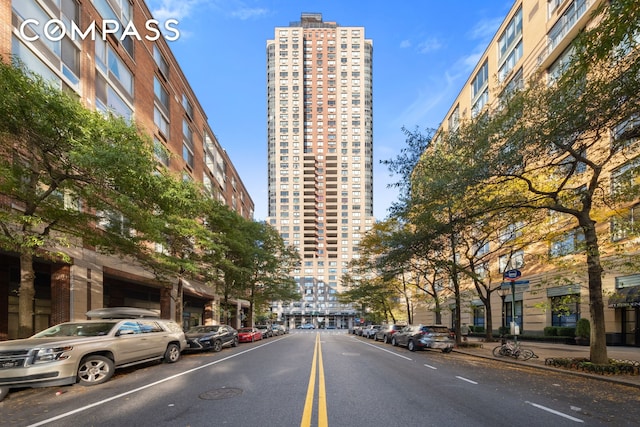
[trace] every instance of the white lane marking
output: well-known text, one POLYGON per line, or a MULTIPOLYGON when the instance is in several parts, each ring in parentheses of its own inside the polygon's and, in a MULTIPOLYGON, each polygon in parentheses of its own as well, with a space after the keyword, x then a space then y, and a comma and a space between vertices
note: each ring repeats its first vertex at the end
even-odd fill
POLYGON ((360 340, 356 340, 356 341, 366 345, 370 346, 379 350, 387 352, 395 356, 402 358, 406 360, 414 360, 410 358, 399 354, 381 347, 373 344, 370 344, 366 342, 360 340))
POLYGON ((584 421, 580 419, 558 411, 552 409, 532 402, 526 401, 524 402, 535 407, 551 413, 579 423, 584 423, 584 421))
POLYGON ((460 376, 456 376, 456 378, 457 378, 464 381, 468 382, 472 384, 478 384, 478 383, 474 381, 460 376))
POLYGON ((424 366, 429 368, 435 370, 438 368, 427 364, 424 364, 424 366))
POLYGON ((265 343, 226 357, 192 369, 167 377, 163 379, 137 388, 111 397, 73 410, 30 425, 27 427, 35 427, 47 424, 87 410, 138 392, 191 373, 214 365, 260 348, 277 341, 278 340, 265 343))

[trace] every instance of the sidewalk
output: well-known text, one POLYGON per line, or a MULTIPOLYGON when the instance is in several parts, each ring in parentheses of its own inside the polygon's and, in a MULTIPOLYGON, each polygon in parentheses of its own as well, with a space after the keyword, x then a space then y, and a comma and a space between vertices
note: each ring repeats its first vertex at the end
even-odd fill
MULTIPOLYGON (((582 357, 589 358, 590 350, 588 346, 584 346, 525 341, 521 342, 523 347, 531 349, 538 357, 526 361, 517 360, 512 357, 494 357, 492 351, 501 341, 485 343, 479 337, 470 337, 468 342, 482 345, 482 347, 456 347, 454 351, 460 353, 516 364, 590 378, 627 385, 640 388, 640 375, 604 375, 592 374, 579 371, 557 368, 545 365, 545 358, 577 358, 582 357)), ((640 361, 640 347, 607 346, 608 357, 612 359, 623 360, 640 361)))

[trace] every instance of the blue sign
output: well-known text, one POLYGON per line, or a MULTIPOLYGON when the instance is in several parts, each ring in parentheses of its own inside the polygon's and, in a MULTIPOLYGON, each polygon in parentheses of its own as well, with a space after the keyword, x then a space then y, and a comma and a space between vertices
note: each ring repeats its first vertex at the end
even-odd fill
POLYGON ((512 270, 505 271, 503 275, 504 278, 510 280, 514 280, 520 277, 521 277, 521 271, 516 269, 512 269, 512 270))
POLYGON ((520 286, 529 284, 529 280, 513 280, 515 281, 503 282, 501 284, 501 288, 504 289, 508 289, 513 285, 520 286))

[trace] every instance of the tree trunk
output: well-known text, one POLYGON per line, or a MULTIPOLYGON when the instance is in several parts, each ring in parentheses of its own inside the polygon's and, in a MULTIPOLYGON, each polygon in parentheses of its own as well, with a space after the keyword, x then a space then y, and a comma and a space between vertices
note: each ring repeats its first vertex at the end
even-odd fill
POLYGON ((19 304, 18 302, 19 317, 18 338, 26 338, 34 334, 34 327, 33 320, 34 314, 33 310, 35 293, 35 285, 34 287, 35 274, 33 266, 33 256, 30 254, 20 254, 20 267, 21 275, 19 291, 19 304))
POLYGON ((486 322, 485 327, 485 342, 493 342, 493 334, 492 332, 493 326, 491 306, 491 301, 489 297, 485 302, 485 318, 486 322))
POLYGON ((589 288, 589 302, 591 322, 590 353, 590 362, 597 364, 609 364, 606 343, 606 337, 603 296, 602 289, 602 274, 603 270, 600 258, 598 241, 595 226, 595 222, 589 218, 583 220, 581 217, 580 224, 585 235, 589 288))

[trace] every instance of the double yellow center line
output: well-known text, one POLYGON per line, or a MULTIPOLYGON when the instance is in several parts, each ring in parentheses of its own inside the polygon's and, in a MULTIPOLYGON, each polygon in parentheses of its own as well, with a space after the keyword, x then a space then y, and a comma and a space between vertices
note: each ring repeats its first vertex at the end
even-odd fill
POLYGON ((315 389, 316 374, 318 374, 318 418, 317 427, 328 427, 327 415, 326 396, 324 373, 320 339, 320 334, 317 332, 316 337, 312 365, 303 414, 300 427, 310 427, 311 423, 313 408, 315 389))

